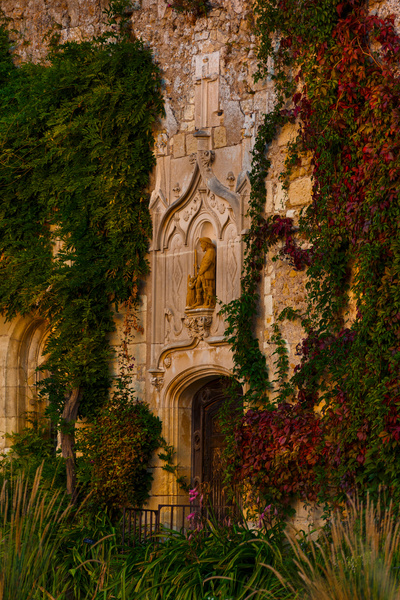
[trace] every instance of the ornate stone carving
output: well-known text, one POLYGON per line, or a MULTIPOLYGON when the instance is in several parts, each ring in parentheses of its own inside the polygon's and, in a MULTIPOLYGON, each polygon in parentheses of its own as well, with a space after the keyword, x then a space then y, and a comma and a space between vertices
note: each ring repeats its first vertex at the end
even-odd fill
POLYGON ((170 355, 169 355, 165 357, 163 363, 164 361, 164 366, 168 369, 169 369, 172 363, 172 360, 170 355))
POLYGON ((189 162, 191 165, 195 165, 197 161, 197 153, 195 152, 196 153, 191 153, 189 156, 189 162))
POLYGON ((186 306, 189 308, 197 308, 201 307, 210 308, 214 308, 216 300, 215 295, 216 256, 216 252, 215 247, 210 238, 205 237, 200 238, 201 248, 205 253, 203 257, 199 269, 197 265, 197 252, 195 249, 194 272, 194 277, 188 275, 187 287, 186 306))
POLYGON ((231 171, 227 174, 227 178, 228 184, 230 189, 233 189, 235 181, 235 177, 233 172, 231 171))
POLYGON ((206 171, 211 173, 211 164, 214 162, 215 158, 215 152, 212 150, 203 150, 199 152, 200 156, 200 160, 202 165, 206 171))
POLYGON ((168 138, 167 134, 165 132, 161 133, 157 136, 156 148, 156 152, 157 156, 163 156, 166 154, 167 148, 168 138))
POLYGON ((183 317, 180 317, 180 328, 178 322, 178 330, 176 327, 175 320, 175 316, 172 310, 168 307, 164 308, 165 324, 165 334, 164 343, 167 344, 173 341, 171 338, 177 338, 180 334, 182 330, 183 326, 182 325, 183 317))
POLYGON ((150 371, 149 369, 150 376, 150 380, 151 384, 155 387, 158 392, 162 389, 164 382, 164 373, 163 371, 159 371, 155 369, 151 369, 150 371))
POLYGON ((229 276, 229 285, 232 296, 234 296, 236 277, 238 266, 236 254, 235 239, 235 233, 233 229, 229 232, 228 243, 228 253, 227 268, 227 272, 229 276))
MULTIPOLYGON (((215 196, 222 198, 228 202, 233 211, 237 223, 241 223, 241 199, 239 194, 230 190, 227 186, 223 185, 213 172, 211 165, 216 155, 213 150, 199 149, 198 154, 198 162, 201 176, 203 181, 209 192, 215 194, 215 196)), ((193 136, 198 140, 199 148, 203 148, 209 144, 210 133, 201 130, 196 132, 193 136)))
POLYGON ((195 86, 195 125, 196 129, 211 127, 220 125, 220 120, 218 116, 219 108, 219 83, 220 61, 220 53, 218 51, 211 53, 197 55, 195 59, 195 76, 194 80, 195 86))
MULTIPOLYGON (((197 196, 194 196, 190 205, 181 213, 180 214, 185 222, 188 222, 191 218, 197 214, 201 207, 202 201, 201 197, 197 196)), ((179 214, 178 217, 179 219, 179 214)))
POLYGON ((248 138, 252 137, 254 130, 253 132, 255 125, 255 113, 248 112, 247 111, 245 115, 244 126, 243 137, 248 138))
POLYGON ((199 430, 194 431, 193 440, 194 449, 197 450, 200 448, 201 442, 201 435, 199 430))
POLYGON ((166 322, 165 327, 165 342, 167 345, 170 341, 171 329, 171 322, 173 315, 172 316, 172 311, 170 309, 166 308, 164 311, 165 319, 166 322))
MULTIPOLYGON (((188 276, 187 287, 186 306, 189 307, 194 307, 194 306, 196 302, 196 277, 193 277, 189 274, 188 276)), ((196 266, 195 269, 196 271, 196 266)))
POLYGON ((176 183, 173 189, 174 194, 176 198, 178 198, 180 194, 181 190, 180 185, 179 183, 176 183))
POLYGON ((184 319, 184 323, 188 330, 189 337, 192 339, 197 338, 201 340, 208 337, 210 332, 210 328, 212 323, 212 316, 204 314, 194 315, 186 313, 186 318, 184 319))

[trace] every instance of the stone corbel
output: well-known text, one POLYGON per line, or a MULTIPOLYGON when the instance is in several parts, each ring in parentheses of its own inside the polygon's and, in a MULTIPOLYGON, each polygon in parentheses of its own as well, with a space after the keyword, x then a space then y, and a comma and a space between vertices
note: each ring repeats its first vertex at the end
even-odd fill
POLYGON ((209 337, 212 323, 212 315, 215 309, 200 308, 194 309, 185 309, 185 315, 184 324, 188 330, 188 334, 191 339, 201 341, 209 337))
POLYGON ((215 158, 215 152, 208 149, 210 134, 206 131, 200 130, 195 133, 194 136, 198 141, 197 161, 202 177, 208 188, 212 192, 216 195, 227 200, 232 208, 237 223, 240 223, 240 195, 232 191, 221 182, 214 174, 211 166, 215 158))
POLYGON ((164 382, 164 370, 160 369, 149 369, 148 371, 150 375, 150 380, 151 384, 155 387, 158 392, 160 392, 163 386, 164 382))

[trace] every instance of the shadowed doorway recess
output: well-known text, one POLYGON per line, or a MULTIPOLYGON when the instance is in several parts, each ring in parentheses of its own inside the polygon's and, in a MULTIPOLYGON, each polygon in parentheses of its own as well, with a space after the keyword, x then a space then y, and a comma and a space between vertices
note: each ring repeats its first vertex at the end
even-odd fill
POLYGON ((217 513, 224 512, 228 504, 226 494, 223 487, 223 469, 222 454, 224 447, 224 437, 219 424, 219 412, 227 395, 228 378, 219 377, 207 383, 194 395, 192 407, 192 486, 201 488, 206 491, 208 502, 217 513))

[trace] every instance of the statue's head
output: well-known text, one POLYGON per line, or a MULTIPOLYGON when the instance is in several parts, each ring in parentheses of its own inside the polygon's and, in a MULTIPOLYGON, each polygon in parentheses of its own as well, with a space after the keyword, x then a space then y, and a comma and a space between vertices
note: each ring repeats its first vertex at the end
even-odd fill
POLYGON ((201 246, 201 247, 203 251, 207 249, 209 247, 214 247, 214 245, 212 241, 209 237, 203 237, 199 239, 201 246))

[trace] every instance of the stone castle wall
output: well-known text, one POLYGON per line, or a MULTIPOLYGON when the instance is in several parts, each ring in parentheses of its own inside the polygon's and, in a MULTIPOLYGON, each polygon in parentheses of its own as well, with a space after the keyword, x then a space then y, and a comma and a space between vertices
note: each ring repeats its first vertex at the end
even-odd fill
MULTIPOLYGON (((251 167, 251 152, 262 116, 273 108, 274 94, 272 83, 267 79, 254 83, 254 75, 257 69, 256 40, 253 31, 254 19, 251 0, 219 0, 206 18, 195 19, 175 13, 164 0, 142 0, 132 3, 131 33, 149 45, 162 72, 166 117, 157 125, 155 149, 157 164, 152 181, 151 207, 155 233, 150 257, 152 272, 142 291, 141 317, 146 332, 137 335, 131 347, 136 366, 134 386, 139 394, 146 397, 163 420, 166 440, 175 445, 183 473, 190 477, 191 429, 191 399, 198 389, 212 377, 229 373, 233 365, 229 349, 223 341, 223 323, 216 310, 208 332, 185 314, 186 279, 200 235, 210 235, 217 245, 217 295, 226 302, 238 295, 243 248, 242 237, 248 225, 245 215, 250 191, 247 175, 251 167)), ((16 61, 42 61, 46 54, 46 35, 59 30, 61 42, 88 38, 103 32, 102 16, 105 0, 0 0, 0 8, 10 20, 16 61)), ((26 371, 21 356, 30 356, 30 378, 35 360, 39 360, 42 336, 27 336, 31 322, 4 326, 0 329, 0 384, 4 409, 0 429, 11 431, 19 426, 18 411, 29 406, 30 397, 26 390, 26 371), (23 344, 32 344, 22 351, 23 344)), ((259 322, 259 339, 273 373, 274 347, 271 340, 273 320, 287 304, 301 309, 305 304, 305 277, 284 261, 272 262, 270 256, 266 258, 259 322)), ((269 149, 272 165, 267 178, 265 213, 298 218, 299 210, 309 201, 311 192, 310 162, 306 156, 291 177, 288 193, 284 192, 279 177, 283 167, 287 145, 296 135, 294 126, 285 126, 269 149)), ((172 477, 157 466, 153 492, 153 504, 160 502, 184 501, 172 477)), ((282 326, 292 369, 297 362, 296 347, 303 333, 293 323, 282 326)), ((400 1, 390 0, 370 6, 372 10, 400 15, 400 1)), ((119 340, 117 331, 112 341, 117 345, 119 340)))
MULTIPOLYGON (((131 34, 140 38, 151 47, 162 72, 166 113, 156 132, 157 167, 153 175, 151 209, 153 214, 155 235, 150 258, 153 273, 143 289, 140 316, 145 327, 144 335, 137 334, 130 349, 135 361, 135 388, 140 396, 145 396, 162 419, 166 439, 175 446, 183 475, 191 476, 191 402, 196 390, 212 377, 228 374, 233 366, 229 348, 223 341, 223 323, 216 311, 209 331, 200 330, 193 317, 188 331, 184 312, 187 275, 193 251, 201 235, 211 235, 217 246, 217 295, 226 302, 238 295, 243 246, 241 238, 248 225, 245 215, 250 191, 247 175, 251 167, 251 153, 258 126, 264 114, 272 110, 274 99, 272 82, 265 80, 253 83, 257 68, 256 41, 253 31, 254 20, 250 0, 221 0, 206 18, 193 19, 176 13, 162 0, 143 0, 135 3, 131 18, 131 34), (212 152, 212 179, 204 169, 204 152, 212 152), (179 228, 186 235, 183 244, 176 233, 179 228), (232 208, 236 200, 240 206, 234 215, 232 208), (168 241, 157 246, 157 237, 168 241), (205 133, 201 140, 197 134, 200 129, 205 133)), ((103 31, 102 16, 103 0, 0 0, 0 7, 10 20, 16 61, 42 61, 46 55, 46 36, 58 30, 61 41, 86 39, 103 31)), ((266 261, 259 326, 260 343, 272 366, 274 348, 270 341, 274 316, 287 304, 301 306, 304 301, 304 278, 282 262, 274 263, 266 261)), ((290 128, 285 128, 269 150, 273 163, 267 182, 266 214, 277 213, 294 217, 309 198, 311 186, 306 163, 297 172, 286 197, 279 179, 285 156, 285 145, 296 133, 290 128)), ((10 432, 19 427, 21 408, 29 408, 33 398, 26 391, 26 369, 20 362, 21 344, 31 344, 25 333, 14 343, 19 347, 16 358, 10 358, 11 330, 9 324, 0 330, 4 358, 0 376, 8 412, 2 428, 10 432), (8 387, 10 365, 14 359, 16 375, 8 387)), ((173 479, 156 464, 152 504, 185 500, 173 479)), ((284 331, 293 367, 296 361, 295 350, 302 334, 292 323, 284 331)), ((118 317, 118 327, 112 341, 117 346, 122 317, 118 317)), ((35 357, 41 354, 38 340, 35 357)))

